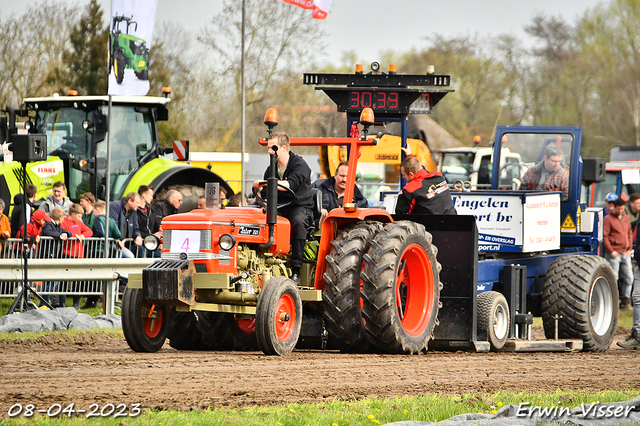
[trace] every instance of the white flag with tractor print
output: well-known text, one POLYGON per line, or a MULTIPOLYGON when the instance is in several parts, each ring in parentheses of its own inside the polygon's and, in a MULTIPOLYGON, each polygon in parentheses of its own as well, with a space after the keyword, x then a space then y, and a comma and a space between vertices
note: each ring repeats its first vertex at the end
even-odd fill
POLYGON ((111 0, 111 14, 108 53, 109 80, 108 91, 109 95, 133 95, 144 96, 149 92, 149 55, 151 47, 152 36, 157 6, 157 0, 111 0))

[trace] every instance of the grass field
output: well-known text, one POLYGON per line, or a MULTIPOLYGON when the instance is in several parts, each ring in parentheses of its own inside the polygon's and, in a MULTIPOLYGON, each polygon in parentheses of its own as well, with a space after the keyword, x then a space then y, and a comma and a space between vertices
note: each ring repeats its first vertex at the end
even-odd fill
MULTIPOLYGON (((475 395, 471 394, 449 397, 430 395, 379 400, 367 399, 356 401, 334 401, 317 404, 291 404, 273 407, 248 407, 241 409, 219 409, 200 411, 147 411, 136 417, 112 418, 99 418, 91 419, 91 424, 125 426, 129 425, 156 426, 184 425, 189 426, 203 425, 248 426, 268 425, 279 426, 317 425, 338 426, 369 426, 409 420, 415 421, 438 422, 459 414, 476 413, 489 415, 494 414, 502 407, 512 404, 517 407, 521 404, 551 409, 566 407, 570 409, 584 405, 586 410, 594 403, 604 403, 630 400, 639 394, 636 390, 616 391, 608 391, 597 393, 573 392, 564 392, 559 390, 553 393, 513 393, 501 392, 491 395, 475 395)), ((88 422, 86 418, 74 417, 70 418, 61 415, 54 419, 35 416, 29 419, 14 419, 7 421, 0 421, 0 425, 10 424, 49 425, 53 424, 72 425, 88 422)))

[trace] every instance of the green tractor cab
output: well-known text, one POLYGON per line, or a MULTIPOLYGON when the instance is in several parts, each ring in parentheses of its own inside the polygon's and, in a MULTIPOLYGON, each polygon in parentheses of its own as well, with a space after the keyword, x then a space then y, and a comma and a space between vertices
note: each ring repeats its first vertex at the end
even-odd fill
MULTIPOLYGON (((16 110, 7 121, 4 110, 0 111, 0 143, 12 141, 16 136, 15 114, 26 119, 24 132, 46 136, 45 158, 27 162, 27 182, 38 186, 37 200, 44 198, 51 193, 53 184, 57 181, 65 182, 70 200, 78 201, 83 192, 91 192, 99 199, 106 199, 108 190, 110 200, 118 200, 131 191, 136 191, 141 184, 151 185, 158 195, 169 189, 179 189, 189 187, 181 208, 185 211, 196 206, 197 202, 196 190, 204 194, 205 182, 218 182, 230 195, 234 192, 221 177, 209 170, 170 160, 162 157, 173 150, 159 146, 157 123, 168 118, 169 98, 142 96, 113 96, 111 112, 108 107, 109 96, 53 96, 49 97, 25 98, 22 108, 16 110), (109 166, 107 171, 107 143, 111 145, 109 166)), ((21 163, 3 155, 0 159, 0 196, 6 200, 12 200, 16 194, 21 193, 22 171, 21 163)))
POLYGON ((132 17, 125 17, 124 14, 120 16, 114 16, 111 32, 109 38, 109 75, 113 66, 117 83, 120 84, 123 82, 125 69, 133 69, 137 78, 141 80, 148 80, 148 73, 149 51, 146 45, 146 41, 129 33, 130 27, 135 24, 135 31, 137 31, 137 22, 132 20, 132 17), (126 32, 121 32, 120 24, 126 24, 126 32))

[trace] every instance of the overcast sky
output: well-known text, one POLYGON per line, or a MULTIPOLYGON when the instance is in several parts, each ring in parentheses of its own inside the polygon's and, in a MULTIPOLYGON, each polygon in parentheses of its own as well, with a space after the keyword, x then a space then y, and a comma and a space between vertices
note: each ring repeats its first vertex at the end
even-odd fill
MULTIPOLYGON (((570 23, 574 23, 589 8, 603 2, 602 0, 539 0, 533 1, 511 0, 447 0, 334 0, 328 16, 322 23, 329 35, 325 41, 330 62, 337 64, 342 51, 355 49, 359 57, 368 63, 379 59, 380 50, 392 50, 407 51, 414 47, 425 46, 424 36, 436 33, 449 37, 466 34, 496 35, 510 33, 527 43, 527 36, 523 29, 537 13, 543 13, 549 16, 561 16, 570 23)), ((158 0, 156 23, 172 20, 180 23, 190 29, 202 28, 213 16, 221 10, 222 0, 158 0)), ((42 0, 0 0, 0 13, 3 18, 12 12, 23 13, 27 6, 42 0)), ((105 11, 110 9, 109 0, 98 0, 105 11)), ((84 6, 87 2, 60 0, 84 6)))

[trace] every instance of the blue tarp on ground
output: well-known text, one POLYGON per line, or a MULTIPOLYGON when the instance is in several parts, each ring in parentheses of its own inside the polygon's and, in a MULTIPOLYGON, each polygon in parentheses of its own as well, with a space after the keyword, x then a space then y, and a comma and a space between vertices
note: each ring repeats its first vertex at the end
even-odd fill
POLYGON ((79 313, 73 308, 68 308, 60 308, 52 310, 32 310, 21 313, 16 313, 0 317, 0 332, 34 332, 73 329, 86 330, 98 328, 121 328, 121 317, 111 314, 92 317, 83 313, 79 313))
POLYGON ((529 426, 542 425, 600 426, 611 425, 640 425, 640 396, 629 401, 610 403, 604 403, 584 404, 573 409, 562 407, 535 407, 525 404, 504 406, 495 414, 478 414, 474 413, 459 415, 437 423, 416 421, 406 421, 389 423, 385 426, 481 426, 485 425, 498 426, 525 425, 529 426))

